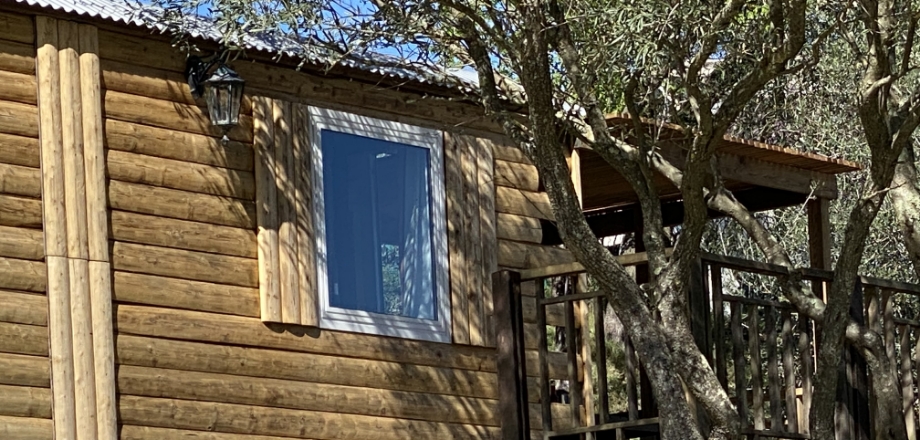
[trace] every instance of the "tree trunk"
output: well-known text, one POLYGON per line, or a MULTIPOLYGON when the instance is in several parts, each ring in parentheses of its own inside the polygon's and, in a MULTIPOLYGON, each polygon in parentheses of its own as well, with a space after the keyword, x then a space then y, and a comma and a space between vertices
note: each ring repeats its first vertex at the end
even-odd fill
POLYGON ((920 280, 920 190, 915 162, 913 146, 909 145, 904 148, 895 169, 895 174, 892 182, 891 199, 897 220, 904 235, 904 239, 916 276, 920 280))

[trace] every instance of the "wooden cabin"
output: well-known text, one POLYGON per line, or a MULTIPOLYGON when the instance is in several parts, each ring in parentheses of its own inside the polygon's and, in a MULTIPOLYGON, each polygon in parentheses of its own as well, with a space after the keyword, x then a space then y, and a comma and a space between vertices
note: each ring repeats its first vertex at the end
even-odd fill
MULTIPOLYGON (((298 61, 256 44, 231 66, 247 81, 238 123, 226 133, 211 124, 204 100, 193 96, 185 79, 186 56, 119 0, 8 0, 0 3, 0 439, 154 440, 171 439, 508 439, 570 434, 610 422, 607 406, 588 404, 592 363, 583 302, 546 303, 535 279, 579 272, 552 224, 552 210, 534 167, 475 103, 462 99, 465 83, 437 70, 427 73, 352 63, 297 67, 298 61), (576 403, 549 402, 550 380, 569 380, 585 391, 576 403), (547 325, 569 328, 574 350, 556 354, 545 345, 547 325)), ((757 210, 800 204, 813 194, 815 266, 827 268, 826 202, 836 196, 835 174, 857 168, 852 163, 727 137, 718 158, 724 176, 741 199, 757 210)), ((590 150, 574 149, 571 164, 590 223, 603 236, 635 232, 635 199, 621 179, 590 150)), ((627 425, 655 425, 646 387, 631 392, 627 425)), ((679 194, 672 188, 662 192, 668 223, 680 223, 679 194)), ((676 131, 666 153, 679 159, 681 142, 676 131)), ((204 50, 218 48, 205 34, 193 37, 204 50)), ((640 253, 628 262, 641 265, 640 253)))

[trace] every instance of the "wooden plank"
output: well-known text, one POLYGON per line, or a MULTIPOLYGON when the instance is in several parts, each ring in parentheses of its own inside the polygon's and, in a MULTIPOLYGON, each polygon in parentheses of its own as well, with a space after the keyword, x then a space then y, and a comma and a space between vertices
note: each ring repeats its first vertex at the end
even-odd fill
MULTIPOLYGON (((538 345, 538 358, 539 378, 538 385, 540 388, 540 397, 542 420, 542 428, 543 432, 549 432, 553 430, 553 420, 551 408, 552 397, 550 394, 550 370, 548 350, 546 339, 547 318, 546 313, 546 308, 537 303, 537 333, 540 337, 540 341, 538 345)), ((542 286, 544 280, 540 279, 534 283, 542 286)))
POLYGON ((450 395, 490 399, 498 399, 497 375, 492 372, 487 372, 417 365, 394 362, 258 348, 253 348, 142 337, 123 334, 119 336, 117 343, 118 364, 164 368, 176 370, 226 374, 335 385, 376 388, 386 390, 450 395))
POLYGON ((42 295, 11 291, 0 290, 0 302, 3 306, 0 309, 0 322, 15 323, 42 326, 47 326, 47 298, 42 295))
MULTIPOLYGON (((566 263, 556 265, 521 271, 522 280, 531 280, 548 277, 569 275, 586 272, 584 268, 580 263, 566 263)), ((634 266, 648 262, 648 257, 646 252, 636 252, 638 253, 620 255, 615 257, 617 261, 624 266, 634 266)), ((666 255, 670 256, 673 251, 669 247, 666 251, 666 255)))
POLYGON ((114 209, 159 216, 243 228, 255 228, 256 211, 254 202, 220 196, 214 196, 111 180, 108 186, 110 206, 114 209))
POLYGON ((722 270, 720 266, 716 265, 709 265, 710 271, 710 293, 713 303, 713 331, 715 346, 714 354, 715 356, 714 363, 716 371, 716 376, 723 388, 728 389, 727 372, 727 367, 728 361, 726 357, 724 338, 725 334, 725 310, 723 301, 722 270))
POLYGON ((32 261, 10 258, 0 257, 0 289, 18 290, 32 292, 45 293, 48 281, 46 271, 45 263, 36 261, 32 261))
POLYGON ((12 354, 4 353, 0 355, 0 384, 48 388, 50 387, 50 362, 47 357, 12 354))
MULTIPOLYGON (((59 61, 61 71, 60 78, 61 140, 63 147, 64 199, 67 242, 67 256, 73 258, 88 259, 88 237, 86 207, 82 104, 78 47, 78 23, 61 20, 57 23, 60 42, 59 61)), ((84 424, 80 419, 78 403, 78 434, 88 435, 84 424)))
MULTIPOLYGON (((28 15, 19 14, 11 12, 0 12, 0 35, 2 35, 3 39, 26 44, 31 44, 36 42, 36 27, 33 25, 32 18, 28 15)), ((38 42, 41 43, 43 41, 39 38, 38 42)), ((41 26, 37 27, 41 30, 41 26)))
POLYGON ((793 338, 793 329, 791 315, 789 310, 783 310, 781 314, 782 324, 781 336, 783 347, 782 361, 783 371, 783 376, 785 380, 785 398, 786 432, 797 433, 799 427, 797 415, 797 396, 795 370, 793 350, 795 350, 795 342, 793 338))
POLYGON ((263 436, 259 435, 230 434, 226 433, 184 430, 143 426, 122 425, 120 430, 121 440, 160 440, 164 439, 187 440, 288 440, 290 437, 263 436))
POLYGON ((460 440, 499 439, 498 428, 480 426, 418 421, 381 417, 340 414, 217 403, 129 396, 121 396, 119 410, 120 420, 127 424, 141 424, 172 428, 247 434, 299 437, 307 433, 313 439, 372 438, 398 440, 411 440, 419 438, 450 438, 460 440))
POLYGON ((118 368, 118 387, 122 395, 154 397, 224 403, 327 412, 464 424, 499 426, 499 403, 494 400, 435 394, 429 394, 273 379, 174 370, 123 365, 118 368))
POLYGON ((280 267, 278 251, 278 227, 277 190, 273 175, 275 159, 275 144, 272 100, 262 97, 254 97, 253 117, 256 131, 254 140, 255 162, 256 199, 258 230, 257 240, 258 244, 258 262, 261 316, 263 321, 280 322, 282 317, 281 291, 279 275, 280 267))
POLYGON ((767 307, 765 317, 765 326, 767 369, 768 384, 767 384, 771 413, 771 430, 776 431, 784 431, 781 386, 779 368, 779 358, 780 354, 778 350, 777 333, 777 316, 775 307, 767 307))
POLYGON ((910 339, 911 328, 907 326, 898 326, 900 339, 899 343, 900 371, 900 378, 902 398, 902 412, 909 440, 916 440, 917 435, 914 405, 915 396, 914 391, 914 382, 912 370, 910 351, 911 344, 910 339))
POLYGON ((522 342, 523 323, 520 313, 520 280, 517 272, 501 271, 492 275, 491 281, 494 288, 494 310, 496 314, 496 360, 498 372, 499 400, 496 410, 501 415, 499 420, 503 440, 515 440, 522 439, 525 433, 529 431, 528 420, 529 414, 528 403, 526 397, 526 376, 524 372, 524 360, 522 342))
MULTIPOLYGON (((533 243, 541 244, 543 236, 543 231, 540 219, 512 214, 497 213, 495 222, 496 226, 496 238, 533 243)), ((493 201, 493 211, 494 209, 494 199, 493 201)))
POLYGON ((500 240, 498 242, 498 264, 503 267, 532 269, 533 268, 542 268, 548 266, 553 266, 576 262, 572 253, 564 248, 500 240))
POLYGON ((760 338, 762 334, 760 328, 758 306, 752 306, 749 310, 748 323, 751 379, 752 399, 750 410, 753 416, 753 426, 755 430, 765 430, 764 407, 763 380, 760 338))
MULTIPOLYGON (((34 199, 0 194, 0 225, 15 227, 42 229, 42 201, 34 199)), ((46 241, 54 238, 54 236, 49 237, 46 231, 45 236, 46 241)))
POLYGON ((501 160, 495 160, 494 164, 495 174, 495 185, 535 192, 540 191, 540 181, 538 172, 535 166, 526 164, 501 160))
POLYGON ((805 434, 810 434, 810 411, 812 400, 812 378, 814 366, 812 337, 813 331, 810 320, 800 314, 797 325, 800 336, 798 349, 801 362, 802 390, 802 405, 803 409, 802 414, 799 420, 800 424, 799 432, 805 434))
POLYGON ((259 317, 259 297, 256 289, 180 279, 117 271, 114 275, 114 298, 117 302, 159 306, 253 317, 259 317))
POLYGON ((568 372, 567 378, 569 382, 570 390, 569 398, 571 399, 570 405, 572 413, 571 416, 574 425, 578 426, 582 425, 580 410, 583 402, 583 397, 579 389, 579 373, 578 354, 577 350, 574 302, 564 302, 565 308, 565 327, 566 349, 568 372))
POLYGON ((895 342, 894 302, 893 299, 893 293, 889 291, 883 291, 881 304, 882 308, 882 321, 884 330, 883 335, 883 340, 886 350, 886 354, 892 362, 896 359, 895 342))
POLYGON ((0 416, 6 416, 27 417, 49 419, 51 418, 51 397, 49 389, 23 386, 18 386, 0 385, 0 394, 3 398, 0 402, 0 416))
POLYGON ((48 419, 4 416, 0 416, 0 437, 21 440, 52 440, 53 433, 52 425, 52 421, 48 419))
POLYGON ((8 101, 16 102, 33 105, 37 105, 36 81, 34 75, 10 72, 5 70, 0 70, 0 83, 4 84, 4 88, 0 88, 0 99, 8 101))
POLYGON ((278 236, 278 271, 281 299, 281 317, 283 323, 300 324, 301 316, 300 291, 298 273, 297 213, 295 202, 296 193, 294 180, 295 172, 293 145, 292 107, 289 101, 273 100, 274 138, 274 166, 273 173, 275 186, 278 190, 277 196, 278 236))
POLYGON ((2 70, 29 75, 34 75, 36 64, 35 62, 36 48, 35 44, 28 44, 20 43, 4 39, 0 39, 0 70, 2 70))
MULTIPOLYGON (((0 133, 22 136, 26 137, 37 138, 39 134, 39 113, 38 108, 34 105, 25 104, 2 100, 0 100, 0 133)), ((46 93, 41 91, 45 89, 42 85, 48 76, 43 74, 39 70, 39 99, 43 99, 43 96, 52 99, 49 94, 55 92, 50 90, 46 93)), ((40 61, 40 69, 42 69, 45 64, 51 64, 51 61, 45 62, 40 61)), ((54 109, 49 108, 49 113, 53 113, 54 109)), ((53 79, 48 78, 49 82, 53 79)), ((40 60, 44 59, 40 56, 40 60)))
POLYGON ((42 231, 33 229, 0 226, 0 257, 8 257, 20 259, 41 261, 44 257, 44 240, 42 231))
POLYGON ((480 148, 477 158, 479 202, 479 209, 482 255, 482 270, 481 281, 483 279, 482 292, 484 339, 484 346, 495 346, 495 321, 493 315, 493 294, 490 280, 493 273, 498 270, 497 243, 497 222, 495 209, 493 144, 482 139, 479 144, 480 148))
POLYGON ((495 372, 494 350, 478 347, 449 345, 360 334, 330 331, 312 332, 308 336, 287 332, 276 332, 267 327, 259 319, 218 314, 130 305, 119 305, 116 322, 118 331, 127 334, 154 336, 190 341, 210 342, 262 348, 271 348, 309 353, 335 355, 404 363, 495 372))
POLYGON ((461 164, 461 172, 463 183, 463 236, 462 240, 465 266, 464 270, 466 279, 464 294, 467 298, 468 308, 468 318, 470 341, 471 345, 483 345, 484 341, 483 332, 483 314, 484 308, 482 290, 485 283, 491 283, 491 275, 487 278, 483 278, 482 265, 482 240, 481 233, 479 197, 478 159, 480 147, 480 139, 468 136, 454 136, 457 143, 460 148, 461 164))
POLYGON ((598 422, 601 424, 608 423, 610 413, 608 387, 607 352, 605 324, 606 321, 605 316, 608 308, 607 297, 601 297, 596 300, 594 311, 595 312, 594 321, 594 336, 596 345, 595 349, 596 357, 596 366, 597 370, 596 375, 598 382, 597 386, 598 394, 598 401, 597 405, 599 416, 598 422))
POLYGON ((520 148, 512 143, 510 140, 506 142, 496 143, 494 147, 494 155, 496 159, 514 163, 531 164, 531 162, 520 148))
POLYGON ((251 258, 257 258, 257 243, 255 230, 223 226, 120 211, 111 211, 111 229, 113 238, 120 241, 228 255, 251 258))
POLYGON ((293 140, 295 171, 295 190, 294 194, 296 211, 297 256, 298 273, 301 284, 300 298, 301 302, 301 324, 308 326, 319 326, 318 310, 316 260, 316 238, 314 230, 313 176, 313 161, 309 114, 309 109, 306 105, 295 104, 293 108, 294 126, 295 127, 293 140))
MULTIPOLYGON (((546 321, 548 325, 555 326, 564 326, 564 305, 556 303, 558 304, 550 304, 545 306, 546 321)), ((535 297, 522 296, 522 312, 525 323, 531 324, 537 322, 537 302, 535 297)))
MULTIPOLYGON (((206 110, 194 105, 183 104, 118 92, 110 90, 105 93, 105 104, 106 116, 113 119, 156 127, 181 131, 189 133, 206 135, 219 138, 224 134, 221 128, 212 125, 206 110)), ((253 142, 253 118, 245 115, 240 115, 239 124, 233 127, 227 134, 230 140, 248 143, 253 142)))
POLYGON ((464 222, 464 179, 462 143, 456 136, 445 134, 444 144, 445 168, 445 184, 447 203, 448 244, 451 300, 452 335, 454 344, 470 344, 469 322, 468 273, 468 264, 464 246, 466 234, 464 222))
POLYGON ((638 419, 639 415, 639 391, 637 387, 639 382, 639 377, 641 374, 640 368, 633 344, 624 331, 623 333, 623 341, 625 360, 625 368, 627 399, 627 416, 630 421, 634 421, 638 419))
POLYGON ((109 149, 181 161, 245 171, 253 171, 253 149, 247 144, 231 140, 225 144, 219 138, 153 127, 110 119, 105 121, 107 145, 109 149))
POLYGON ((43 326, 37 326, 31 325, 0 322, 0 352, 7 353, 40 356, 48 356, 48 329, 43 326))
POLYGON ((245 287, 258 287, 259 283, 257 261, 252 259, 220 255, 121 242, 116 242, 113 247, 113 266, 117 270, 176 278, 219 283, 245 287))
POLYGON ((734 386, 736 403, 736 407, 743 427, 748 426, 747 419, 748 410, 747 403, 747 388, 745 384, 746 368, 746 362, 744 354, 744 336, 741 324, 742 320, 742 305, 734 301, 731 306, 732 353, 734 362, 735 377, 734 386))
POLYGON ((35 168, 14 165, 0 164, 0 193, 28 197, 37 198, 41 198, 41 172, 35 168))
POLYGON ((26 137, 0 133, 0 163, 37 168, 40 166, 40 147, 37 139, 26 137))
POLYGON ((253 172, 214 167, 213 166, 148 156, 115 150, 108 153, 106 161, 110 178, 126 182, 136 183, 206 194, 232 197, 247 200, 255 200, 255 186, 253 172))
POLYGON ((548 197, 545 193, 539 192, 524 191, 517 189, 500 186, 496 188, 496 211, 502 213, 515 214, 549 220, 553 220, 552 208, 548 197))

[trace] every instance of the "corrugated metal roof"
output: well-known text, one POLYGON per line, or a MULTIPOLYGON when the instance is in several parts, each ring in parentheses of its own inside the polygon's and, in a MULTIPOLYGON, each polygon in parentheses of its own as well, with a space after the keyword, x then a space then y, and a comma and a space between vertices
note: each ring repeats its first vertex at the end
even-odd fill
MULTIPOLYGON (((475 77, 458 70, 446 69, 433 65, 422 65, 393 57, 379 54, 367 54, 353 57, 334 60, 338 65, 380 75, 387 77, 450 88, 467 92, 473 92, 479 87, 475 77)), ((127 0, 13 0, 17 3, 94 18, 143 27, 160 32, 166 32, 167 28, 158 19, 162 13, 161 9, 127 0)), ((320 48, 303 45, 288 39, 266 34, 245 37, 243 44, 247 49, 304 58, 309 62, 319 65, 328 65, 334 59, 320 48)), ((205 19, 189 19, 186 24, 188 34, 193 37, 219 42, 222 37, 215 27, 205 19)))

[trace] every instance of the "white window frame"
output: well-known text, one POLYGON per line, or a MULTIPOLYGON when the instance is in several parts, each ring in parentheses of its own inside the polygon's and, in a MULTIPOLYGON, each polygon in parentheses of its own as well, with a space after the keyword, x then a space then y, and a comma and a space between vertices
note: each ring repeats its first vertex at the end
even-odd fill
POLYGON ((444 181, 443 135, 440 131, 397 122, 378 119, 346 112, 309 106, 313 170, 314 223, 316 233, 317 293, 320 310, 320 327, 330 329, 447 343, 451 342, 451 327, 445 186, 444 181), (433 264, 436 290, 437 321, 374 313, 330 306, 327 259, 322 144, 322 129, 425 148, 429 150, 429 164, 432 232, 433 264))

